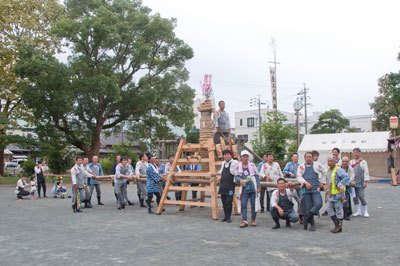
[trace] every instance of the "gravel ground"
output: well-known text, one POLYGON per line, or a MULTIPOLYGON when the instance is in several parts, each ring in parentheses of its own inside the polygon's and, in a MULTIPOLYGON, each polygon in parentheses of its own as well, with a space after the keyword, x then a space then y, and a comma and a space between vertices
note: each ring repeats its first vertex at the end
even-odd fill
POLYGON ((71 199, 44 199, 16 201, 13 186, 0 186, 0 265, 96 265, 136 264, 141 265, 221 265, 225 264, 238 265, 280 264, 289 265, 311 265, 332 264, 343 265, 400 264, 399 248, 400 242, 398 227, 400 216, 398 201, 400 188, 382 184, 370 184, 366 192, 371 218, 356 217, 344 224, 344 233, 333 234, 328 231, 334 226, 328 217, 316 218, 317 232, 304 231, 301 225, 295 223, 291 228, 271 229, 273 222, 269 214, 258 214, 257 220, 258 226, 240 229, 241 216, 234 216, 231 224, 222 223, 211 219, 211 210, 207 208, 188 208, 183 212, 179 212, 177 206, 167 206, 164 215, 148 215, 146 209, 138 206, 135 185, 128 188, 129 196, 136 204, 121 211, 117 210, 112 187, 104 183, 102 189, 104 206, 95 205, 93 209, 85 209, 83 213, 73 214, 71 208, 71 199))

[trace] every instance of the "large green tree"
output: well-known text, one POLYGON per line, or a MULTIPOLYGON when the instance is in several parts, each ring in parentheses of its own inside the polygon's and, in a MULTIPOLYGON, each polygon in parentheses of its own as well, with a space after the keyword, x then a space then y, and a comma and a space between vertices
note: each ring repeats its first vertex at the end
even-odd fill
POLYGON ((325 112, 320 115, 317 123, 312 126, 310 133, 313 134, 338 133, 342 132, 344 130, 349 127, 349 120, 343 116, 341 112, 337 109, 332 109, 330 110, 325 112))
POLYGON ((289 141, 295 139, 296 132, 294 127, 289 125, 284 125, 287 120, 286 116, 278 111, 272 111, 266 113, 266 121, 261 124, 261 129, 259 133, 255 139, 251 141, 253 149, 257 154, 261 156, 265 152, 273 152, 276 160, 282 162, 284 158, 289 141))
MULTIPOLYGON (((389 118, 392 116, 400 117, 400 72, 397 73, 391 73, 383 75, 378 81, 379 90, 377 98, 375 96, 374 102, 370 104, 371 109, 373 109, 376 118, 373 122, 373 128, 379 131, 390 130, 390 123, 389 118)), ((400 61, 400 52, 397 59, 400 61)))
POLYGON ((60 62, 58 59, 42 50, 27 46, 19 58, 17 72, 20 76, 29 80, 23 94, 24 103, 31 108, 41 128, 53 127, 71 144, 82 150, 88 157, 97 154, 100 147, 100 132, 111 130, 122 122, 128 121, 143 123, 147 116, 168 119, 172 125, 183 127, 192 123, 193 117, 192 105, 195 92, 185 83, 188 78, 188 72, 183 64, 194 55, 192 49, 175 35, 174 30, 177 22, 173 19, 166 19, 157 14, 152 14, 150 9, 142 5, 140 1, 126 0, 105 1, 101 0, 65 0, 66 17, 56 23, 52 29, 57 36, 65 40, 65 45, 71 53, 67 63, 60 62))
POLYGON ((21 86, 22 80, 14 73, 15 65, 21 46, 28 44, 36 48, 45 49, 50 53, 54 53, 61 40, 51 33, 50 28, 52 23, 62 16, 63 9, 57 0, 0 0, 0 96, 0 175, 3 175, 4 150, 9 143, 20 142, 24 139, 9 133, 16 129, 21 129, 21 120, 31 120, 31 113, 21 99, 21 86))

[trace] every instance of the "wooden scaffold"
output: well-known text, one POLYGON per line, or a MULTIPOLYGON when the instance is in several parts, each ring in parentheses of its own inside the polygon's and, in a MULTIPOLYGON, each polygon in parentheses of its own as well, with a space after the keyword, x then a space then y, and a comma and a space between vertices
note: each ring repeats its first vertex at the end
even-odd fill
MULTIPOLYGON (((218 178, 216 175, 216 167, 220 167, 222 163, 216 156, 216 146, 213 140, 213 135, 212 114, 214 110, 210 96, 211 82, 211 76, 206 75, 204 83, 203 92, 206 98, 200 105, 198 109, 201 114, 200 122, 199 143, 186 143, 185 139, 180 140, 170 172, 168 176, 161 200, 156 213, 161 214, 165 205, 180 205, 179 210, 183 211, 186 206, 212 207, 212 219, 218 219, 218 192, 217 194, 218 178), (178 165, 190 165, 193 164, 201 164, 201 171, 183 171, 177 174, 176 170, 178 165), (182 192, 181 200, 168 200, 167 196, 169 192, 182 192), (200 197, 193 199, 187 199, 187 191, 200 191, 200 197), (193 153, 194 155, 184 157, 185 153, 193 153), (211 198, 211 202, 206 202, 206 198, 211 198), (199 184, 199 186, 190 186, 190 184, 199 184), (181 186, 177 186, 173 184, 181 184, 181 186)), ((236 198, 234 201, 234 212, 238 214, 236 198)))

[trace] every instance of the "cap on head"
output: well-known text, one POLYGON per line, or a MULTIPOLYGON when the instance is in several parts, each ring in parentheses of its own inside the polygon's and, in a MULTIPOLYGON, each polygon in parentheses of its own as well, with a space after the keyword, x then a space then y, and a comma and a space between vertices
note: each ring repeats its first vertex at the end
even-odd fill
POLYGON ((240 155, 240 156, 244 156, 245 155, 249 156, 250 154, 247 150, 243 150, 240 155))

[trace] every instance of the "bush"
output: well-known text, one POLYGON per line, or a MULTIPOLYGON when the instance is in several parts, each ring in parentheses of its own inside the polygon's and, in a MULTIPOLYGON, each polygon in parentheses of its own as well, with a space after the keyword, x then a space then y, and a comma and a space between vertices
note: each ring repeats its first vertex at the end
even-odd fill
POLYGON ((24 161, 21 166, 24 172, 29 176, 33 175, 34 173, 35 162, 31 160, 26 160, 28 161, 24 161))
POLYGON ((105 158, 103 158, 99 160, 100 163, 103 169, 104 175, 108 175, 109 174, 115 159, 105 158))
POLYGON ((66 150, 58 150, 60 151, 55 151, 48 155, 48 166, 51 170, 52 173, 57 174, 62 174, 64 173, 74 165, 74 154, 69 152, 66 150))

